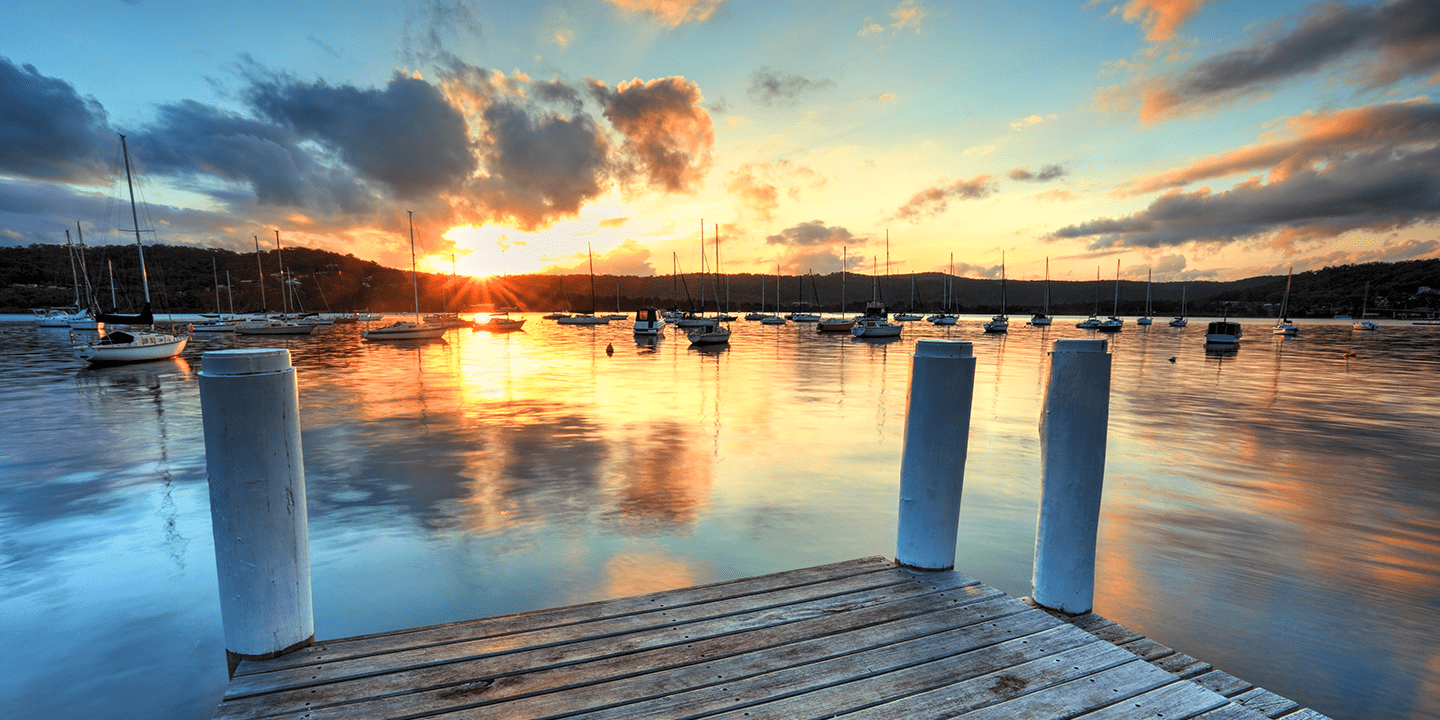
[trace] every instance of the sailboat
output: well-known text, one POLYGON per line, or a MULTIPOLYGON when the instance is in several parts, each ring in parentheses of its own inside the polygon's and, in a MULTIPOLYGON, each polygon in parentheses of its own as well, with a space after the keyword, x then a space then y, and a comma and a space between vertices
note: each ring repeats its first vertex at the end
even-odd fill
POLYGON ((1112 308, 1112 315, 1097 325, 1096 329, 1103 332, 1117 332, 1121 330, 1123 326, 1123 321, 1118 316, 1118 308, 1120 259, 1117 259, 1117 265, 1115 295, 1114 304, 1112 308))
POLYGON ((418 307, 418 282, 414 247, 413 212, 407 210, 412 258, 412 288, 414 300, 414 321, 400 321, 385 327, 362 331, 362 338, 368 340, 414 340, 439 338, 444 335, 448 328, 438 324, 427 325, 421 322, 418 307))
POLYGON ((96 317, 96 321, 110 324, 149 325, 149 330, 139 329, 110 332, 96 341, 74 347, 75 356, 92 364, 120 364, 174 358, 184 350, 190 336, 155 331, 144 258, 127 146, 124 134, 120 136, 130 197, 144 296, 144 304, 139 315, 100 314, 96 317))
POLYGON ((629 316, 622 312, 620 308, 620 283, 618 279, 616 281, 616 309, 615 313, 610 314, 606 317, 611 320, 625 320, 629 316))
POLYGON ((589 243, 587 243, 587 253, 591 286, 591 310, 586 313, 582 313, 567 317, 563 317, 556 320, 559 325, 595 325, 608 324, 610 319, 606 316, 599 316, 595 315, 596 304, 594 290, 593 254, 589 243))
POLYGON ((1280 322, 1275 325, 1272 330, 1273 334, 1285 336, 1294 336, 1298 335, 1298 328, 1288 320, 1288 301, 1290 293, 1293 270, 1293 266, 1287 274, 1287 282, 1285 291, 1282 301, 1280 313, 1280 322))
POLYGON ((786 318, 779 315, 780 293, 780 266, 777 264, 776 289, 775 293, 776 299, 776 309, 774 313, 765 316, 760 322, 764 325, 784 325, 788 322, 786 318))
POLYGON ((1362 311, 1358 320, 1352 323, 1352 329, 1370 331, 1378 330, 1378 325, 1371 321, 1366 320, 1365 318, 1368 307, 1368 295, 1369 281, 1366 282, 1362 299, 1362 311))
POLYGON ((1095 289, 1095 303, 1094 312, 1085 320, 1076 325, 1077 328, 1086 329, 1098 329, 1101 322, 1098 317, 1098 297, 1100 278, 1100 271, 1097 265, 1097 279, 1095 289))
MULTIPOLYGON (((72 259, 72 276, 75 271, 74 257, 78 255, 79 263, 79 275, 76 280, 77 305, 81 308, 67 319, 68 326, 73 330, 97 332, 103 328, 103 323, 97 321, 96 316, 99 312, 89 277, 85 254, 85 247, 81 225, 77 220, 76 229, 79 242, 78 247, 73 250, 72 259), (85 303, 81 305, 79 296, 80 290, 79 277, 83 277, 85 288, 85 303)), ((67 228, 67 244, 69 237, 67 228)))
POLYGON ((231 318, 226 318, 220 315, 221 311, 219 295, 218 272, 217 263, 212 256, 212 280, 214 284, 216 301, 216 318, 208 322, 192 325, 192 332, 235 332, 235 324, 233 318, 233 297, 231 301, 231 318))
POLYGON ((957 323, 958 318, 950 312, 954 300, 953 279, 953 253, 950 253, 950 260, 944 280, 944 287, 941 312, 925 319, 935 325, 945 325, 952 326, 957 323))
POLYGON ((765 307, 765 282, 762 274, 761 279, 761 306, 758 312, 747 313, 743 318, 748 321, 762 321, 767 317, 764 311, 765 307))
POLYGON ((992 317, 991 321, 984 324, 983 326, 985 333, 1004 333, 1008 331, 1008 316, 1006 313, 1006 285, 1004 256, 1002 252, 1001 300, 1002 304, 1001 313, 992 317))
MULTIPOLYGON (((887 320, 887 314, 885 306, 879 299, 878 279, 879 275, 877 271, 872 277, 873 288, 872 293, 873 300, 867 303, 864 315, 855 319, 855 323, 851 330, 851 334, 856 337, 869 338, 895 337, 901 334, 903 326, 897 323, 892 323, 887 320)), ((875 265, 878 267, 878 258, 875 265)))
POLYGON ((1050 289, 1048 259, 1047 257, 1046 262, 1044 301, 1044 307, 1042 312, 1034 313, 1028 324, 1032 326, 1050 326, 1052 323, 1052 319, 1049 315, 1050 309, 1050 289))
POLYGON ((1146 326, 1151 325, 1153 321, 1151 306, 1151 297, 1152 275, 1153 269, 1147 269, 1147 286, 1146 303, 1144 315, 1137 319, 1137 325, 1146 326))
POLYGON ((1188 321, 1186 317, 1186 288, 1182 285, 1182 302, 1180 314, 1168 323, 1172 327, 1184 327, 1187 325, 1188 321))
MULTIPOLYGON (((276 228, 277 262, 280 270, 282 305, 282 314, 268 317, 263 314, 264 308, 261 316, 235 325, 235 333, 245 335, 310 335, 317 326, 313 323, 300 323, 290 317, 288 296, 289 289, 286 283, 279 233, 276 228)), ((266 304, 264 300, 264 275, 260 260, 258 236, 252 236, 256 244, 257 268, 261 268, 259 277, 262 293, 262 305, 266 304)))
POLYGON ((825 318, 820 320, 816 331, 820 333, 833 332, 838 332, 842 333, 851 330, 854 324, 854 320, 844 316, 844 311, 846 298, 845 289, 845 283, 848 261, 848 247, 842 246, 841 300, 840 309, 841 317, 825 318))

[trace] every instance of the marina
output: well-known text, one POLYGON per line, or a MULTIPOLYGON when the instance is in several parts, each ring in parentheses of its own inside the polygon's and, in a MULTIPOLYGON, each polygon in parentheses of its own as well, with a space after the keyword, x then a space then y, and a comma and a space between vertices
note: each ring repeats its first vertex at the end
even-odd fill
MULTIPOLYGON (((8 445, 4 455, 6 573, 0 627, 34 655, 7 673, 5 716, 82 717, 116 703, 155 717, 209 717, 226 689, 195 382, 204 350, 288 346, 299 369, 318 638, 342 638, 611 600, 818 566, 893 551, 897 473, 910 357, 916 339, 949 337, 974 341, 978 363, 956 569, 1016 598, 1029 594, 1039 472, 1034 440, 1049 346, 1057 338, 1094 336, 1065 322, 986 337, 976 316, 949 327, 911 325, 895 340, 817 334, 807 327, 733 323, 733 340, 716 350, 695 349, 673 328, 658 340, 633 337, 628 323, 576 328, 531 318, 520 333, 450 332, 442 343, 361 344, 356 326, 322 328, 303 338, 196 337, 180 359, 94 370, 68 357, 69 337, 17 318, 0 326, 14 352, 3 365, 6 436, 45 436, 46 447, 8 445), (86 676, 87 692, 64 698, 41 693, 61 676, 86 676), (126 442, 125 455, 51 451, 126 442), (98 656, 113 670, 85 673, 98 656)), ((1095 611, 1145 637, 1333 718, 1423 718, 1434 714, 1436 644, 1429 627, 1438 588, 1437 442, 1427 430, 1437 413, 1435 330, 1392 322, 1364 334, 1327 321, 1306 323, 1298 339, 1255 332, 1228 352, 1206 352, 1202 333, 1160 326, 1109 335, 1114 362, 1105 502, 1101 516, 1095 611), (1355 458, 1364 458, 1364 483, 1354 476, 1355 458)))

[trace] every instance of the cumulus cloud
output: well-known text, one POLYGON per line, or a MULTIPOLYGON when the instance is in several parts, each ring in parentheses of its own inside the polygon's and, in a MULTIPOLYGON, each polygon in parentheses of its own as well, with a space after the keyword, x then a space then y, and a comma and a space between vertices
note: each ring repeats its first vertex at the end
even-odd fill
POLYGON ((1295 167, 1282 179, 1265 183, 1255 176, 1226 192, 1214 193, 1205 186, 1189 193, 1171 189, 1143 210, 1123 218, 1104 218, 1060 228, 1051 239, 1089 239, 1091 249, 1119 247, 1172 247, 1191 243, 1222 244, 1244 241, 1267 241, 1276 248, 1291 249, 1298 243, 1332 237, 1354 230, 1391 231, 1417 224, 1431 224, 1440 218, 1440 148, 1432 144, 1422 148, 1388 148, 1347 153, 1328 158, 1326 162, 1295 167))
POLYGON ((109 128, 106 110, 92 97, 83 97, 69 82, 42 74, 32 65, 15 66, 8 58, 0 58, 0 128, 0 173, 45 181, 73 181, 91 179, 105 172, 105 165, 97 160, 112 156, 119 141, 109 128))
POLYGON ((861 244, 865 240, 854 235, 846 229, 838 226, 828 227, 820 219, 798 224, 766 238, 766 243, 788 246, 829 246, 855 244, 861 244))
POLYGON ((1393 0, 1375 5, 1353 6, 1332 3, 1315 6, 1294 28, 1278 36, 1207 58, 1175 78, 1158 78, 1143 82, 1136 92, 1141 99, 1140 118, 1148 124, 1174 117, 1200 113, 1252 96, 1263 94, 1289 78, 1338 67, 1356 69, 1352 81, 1367 89, 1382 87, 1410 77, 1428 77, 1433 82, 1440 70, 1440 9, 1433 0, 1393 0))
POLYGON ((725 0, 607 0, 612 4, 626 13, 646 16, 662 25, 673 28, 683 24, 708 20, 725 0))
POLYGON ((1008 174, 1011 180, 1033 182, 1044 182, 1062 177, 1066 174, 1065 168, 1057 164, 1046 164, 1038 172, 1032 173, 1027 166, 1011 169, 1008 174))
POLYGON ((1147 40, 1158 42, 1171 40, 1182 25, 1210 0, 1129 0, 1118 10, 1126 22, 1140 24, 1145 30, 1147 40))
POLYGON ((628 174, 642 177, 648 184, 672 192, 687 192, 696 190, 713 161, 711 152, 714 142, 713 122, 702 105, 703 99, 698 86, 680 77, 670 77, 645 82, 638 79, 621 83, 613 89, 598 81, 591 81, 590 92, 604 107, 604 115, 624 138, 621 160, 628 174))
POLYGON ((445 98, 438 87, 421 79, 395 74, 383 89, 363 89, 350 86, 332 86, 322 81, 305 82, 284 78, 255 78, 247 93, 248 102, 267 118, 337 152, 346 163, 365 176, 387 184, 402 200, 451 186, 473 174, 477 164, 469 144, 467 123, 460 111, 445 98))
POLYGON ((762 66, 751 75, 748 93, 756 103, 765 106, 771 106, 776 104, 794 105, 801 94, 835 87, 835 83, 828 79, 813 80, 796 73, 787 73, 774 70, 766 66, 762 66))
POLYGON ((951 200, 978 199, 990 196, 997 190, 997 185, 990 175, 982 174, 968 180, 959 180, 948 184, 942 183, 919 192, 914 195, 895 212, 893 219, 911 222, 938 215, 946 211, 951 200))

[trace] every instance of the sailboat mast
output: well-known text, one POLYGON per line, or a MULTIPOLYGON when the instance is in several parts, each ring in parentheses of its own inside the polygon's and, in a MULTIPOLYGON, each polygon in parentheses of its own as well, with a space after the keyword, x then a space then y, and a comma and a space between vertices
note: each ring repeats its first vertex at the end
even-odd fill
POLYGON ((1046 258, 1045 273, 1046 281, 1045 288, 1044 311, 1047 316, 1050 312, 1050 295, 1049 272, 1049 268, 1048 257, 1046 258))
POLYGON ((412 288, 414 299, 414 308, 415 322, 418 324, 420 320, 418 309, 418 286, 417 269, 414 246, 413 217, 413 211, 407 210, 407 215, 409 219, 409 229, 412 260, 412 288))
POLYGON ((111 304, 112 311, 117 308, 117 304, 115 288, 113 276, 113 261, 107 260, 107 269, 109 277, 112 300, 112 306, 111 304))
POLYGON ((283 263, 283 256, 278 229, 275 229, 275 233, 277 248, 277 263, 279 267, 282 295, 282 304, 283 312, 288 315, 290 311, 289 306, 289 288, 286 279, 285 269, 283 263))
POLYGON ((1006 315, 1006 284, 1005 269, 1004 254, 1002 250, 1002 276, 1001 280, 1002 302, 1002 310, 1001 315, 1006 315))
POLYGON ((67 252, 72 270, 72 284, 74 289, 75 305, 77 309, 80 307, 80 301, 79 282, 75 262, 75 253, 73 243, 68 228, 66 230, 67 244, 67 252))
POLYGON ((88 275, 88 268, 83 237, 83 232, 80 222, 76 220, 77 230, 80 272, 85 281, 86 294, 86 300, 93 313, 99 313, 98 303, 95 298, 95 293, 88 275))
POLYGON ((587 256, 589 264, 591 295, 591 309, 590 314, 593 316, 596 310, 595 291, 593 264, 593 252, 591 249, 591 244, 587 241, 587 256))
POLYGON ((217 314, 221 312, 218 279, 218 269, 216 261, 214 257, 212 257, 212 281, 214 285, 215 293, 217 314))
POLYGON ((230 272, 227 268, 227 280, 226 291, 227 301, 229 308, 230 315, 234 316, 233 301, 233 290, 231 285, 230 272))
POLYGON ((1117 263, 1116 284, 1115 289, 1114 304, 1112 307, 1112 316, 1118 316, 1118 306, 1119 284, 1120 261, 1117 257, 1117 263))
POLYGON ((846 299, 846 268, 848 264, 848 246, 842 246, 842 300, 839 311, 843 315, 845 311, 846 299))
POLYGON ((268 311, 268 305, 265 294, 265 287, 263 271, 263 267, 261 264, 260 249, 258 243, 258 236, 251 235, 255 242, 257 262, 257 271, 259 274, 259 282, 262 295, 262 312, 268 311))
POLYGON ((144 258, 133 186, 130 162, 128 156, 128 148, 125 135, 121 134, 122 148, 127 177, 127 181, 132 209, 132 220, 135 225, 135 234, 140 262, 140 267, 142 278, 142 286, 144 290, 144 300, 148 305, 151 301, 148 286, 148 276, 144 258))

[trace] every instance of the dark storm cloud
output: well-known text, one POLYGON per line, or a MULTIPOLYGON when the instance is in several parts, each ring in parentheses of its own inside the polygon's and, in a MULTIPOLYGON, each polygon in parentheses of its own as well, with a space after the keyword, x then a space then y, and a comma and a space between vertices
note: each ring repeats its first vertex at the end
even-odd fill
POLYGON ((1051 239, 1091 238, 1090 249, 1121 247, 1166 247, 1194 243, 1221 244, 1262 239, 1279 246, 1335 236, 1353 230, 1388 231, 1440 219, 1440 147, 1431 146, 1425 149, 1408 151, 1392 149, 1345 154, 1325 163, 1294 170, 1283 179, 1262 184, 1256 177, 1226 192, 1212 194, 1207 187, 1190 193, 1171 191, 1156 199, 1149 207, 1126 218, 1103 218, 1056 230, 1051 239))
POLYGON ((1019 181, 1044 182, 1064 176, 1066 172, 1062 166, 1055 164, 1043 165, 1038 173, 1029 172, 1028 166, 1012 169, 1008 174, 1011 179, 1019 181))
POLYGON ((604 107, 604 116, 624 138, 619 160, 627 176, 643 178, 648 185, 670 192, 692 192, 698 188, 712 162, 711 150, 714 143, 713 122, 701 104, 703 100, 698 86, 679 76, 646 81, 636 80, 621 83, 612 90, 603 83, 591 80, 590 92, 604 107))
POLYGON ((525 229, 532 229, 576 213, 583 204, 604 192, 609 183, 608 145, 605 136, 587 115, 566 118, 539 112, 520 104, 500 100, 486 108, 482 115, 489 140, 484 158, 484 176, 473 180, 466 195, 466 213, 487 219, 514 223, 525 229))
POLYGON ((1440 4, 1432 0, 1395 0, 1381 5, 1351 6, 1334 3, 1320 5, 1293 30, 1277 38, 1208 58, 1170 83, 1161 83, 1147 92, 1142 116, 1153 119, 1205 108, 1264 91, 1287 78, 1319 71, 1347 60, 1355 60, 1359 71, 1358 83, 1369 88, 1384 86, 1408 77, 1431 76, 1440 71, 1440 4))
POLYGON ((949 201, 953 199, 978 199, 987 197, 996 191, 996 185, 989 174, 981 174, 969 180, 959 180, 948 184, 942 183, 918 192, 896 211, 894 218, 911 222, 941 214, 947 209, 949 201))
POLYGON ((46 181, 78 181, 92 178, 105 171, 106 163, 100 160, 112 156, 118 141, 108 126, 106 111, 94 98, 81 96, 71 84, 63 80, 43 75, 32 65, 15 66, 8 58, 0 57, 0 173, 46 181))
POLYGON ((835 83, 829 79, 812 80, 796 73, 787 73, 776 71, 763 65, 752 74, 748 93, 755 102, 763 106, 771 106, 777 104, 792 105, 805 93, 834 87, 835 83))
POLYGON ((820 220, 801 223, 781 231, 779 234, 767 236, 766 243, 790 246, 807 246, 863 243, 864 240, 855 236, 845 228, 837 226, 828 227, 820 220))
POLYGON ((335 152, 362 176, 385 183, 400 198, 411 198, 459 185, 473 174, 477 162, 471 150, 466 120, 437 87, 421 79, 395 74, 383 89, 365 89, 342 85, 333 86, 321 81, 309 83, 283 78, 255 78, 246 93, 246 99, 268 119, 292 129, 300 137, 316 141, 335 152))

